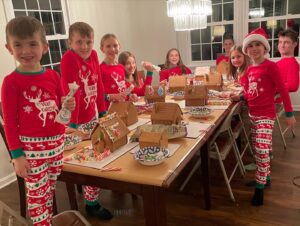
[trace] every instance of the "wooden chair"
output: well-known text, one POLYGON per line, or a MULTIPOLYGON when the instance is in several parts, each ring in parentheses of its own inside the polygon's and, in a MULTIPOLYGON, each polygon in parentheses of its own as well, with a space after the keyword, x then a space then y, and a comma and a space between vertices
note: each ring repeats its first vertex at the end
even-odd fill
MULTIPOLYGON (((91 226, 91 224, 77 211, 66 211, 54 216, 52 220, 52 225, 55 226, 91 226)), ((24 226, 28 226, 33 224, 31 222, 26 220, 25 218, 20 216, 13 210, 1 201, 0 202, 0 225, 15 226, 13 225, 24 226), (3 222, 8 222, 7 224, 3 222)))
MULTIPOLYGON (((221 125, 217 130, 213 136, 208 142, 209 154, 210 158, 219 160, 220 166, 231 198, 235 203, 235 199, 231 187, 230 183, 238 167, 243 177, 245 175, 245 171, 244 167, 242 163, 241 156, 237 146, 235 137, 234 137, 231 125, 232 118, 236 112, 240 104, 236 104, 231 110, 221 125), (231 173, 228 177, 225 167, 223 163, 226 159, 231 150, 233 150, 236 159, 236 163, 231 173)), ((185 181, 179 190, 182 190, 188 181, 195 172, 199 167, 201 163, 200 157, 196 163, 185 181)))

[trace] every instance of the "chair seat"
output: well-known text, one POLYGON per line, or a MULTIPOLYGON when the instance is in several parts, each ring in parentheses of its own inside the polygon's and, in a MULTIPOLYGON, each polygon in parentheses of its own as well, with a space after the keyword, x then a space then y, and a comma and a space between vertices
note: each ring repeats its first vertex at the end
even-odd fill
POLYGON ((77 211, 65 211, 53 217, 53 222, 52 220, 53 226, 91 226, 83 216, 77 211))

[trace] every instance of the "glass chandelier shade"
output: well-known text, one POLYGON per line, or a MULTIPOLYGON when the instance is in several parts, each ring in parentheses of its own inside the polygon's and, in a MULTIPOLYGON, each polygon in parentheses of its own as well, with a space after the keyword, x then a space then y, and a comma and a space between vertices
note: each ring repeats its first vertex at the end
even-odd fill
POLYGON ((167 3, 167 14, 169 17, 173 17, 174 21, 174 26, 176 31, 181 31, 198 29, 202 29, 207 27, 207 16, 212 14, 212 9, 211 0, 168 0, 167 3))

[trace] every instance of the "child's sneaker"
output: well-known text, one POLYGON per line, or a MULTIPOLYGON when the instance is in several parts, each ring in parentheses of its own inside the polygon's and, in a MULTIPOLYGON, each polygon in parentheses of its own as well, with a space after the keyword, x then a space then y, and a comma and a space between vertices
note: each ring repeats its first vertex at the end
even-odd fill
POLYGON ((85 209, 88 216, 97 217, 103 220, 109 220, 113 218, 113 216, 110 211, 103 207, 99 204, 98 204, 94 206, 85 205, 85 209))

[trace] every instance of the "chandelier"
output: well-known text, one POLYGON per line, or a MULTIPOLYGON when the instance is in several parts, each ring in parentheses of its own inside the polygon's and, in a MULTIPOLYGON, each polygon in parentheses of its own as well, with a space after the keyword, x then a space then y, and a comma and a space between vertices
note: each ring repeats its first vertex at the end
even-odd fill
POLYGON ((174 26, 176 31, 181 31, 198 29, 202 29, 207 27, 207 16, 212 14, 212 7, 211 0, 167 0, 167 14, 169 17, 173 17, 174 21, 174 26))

